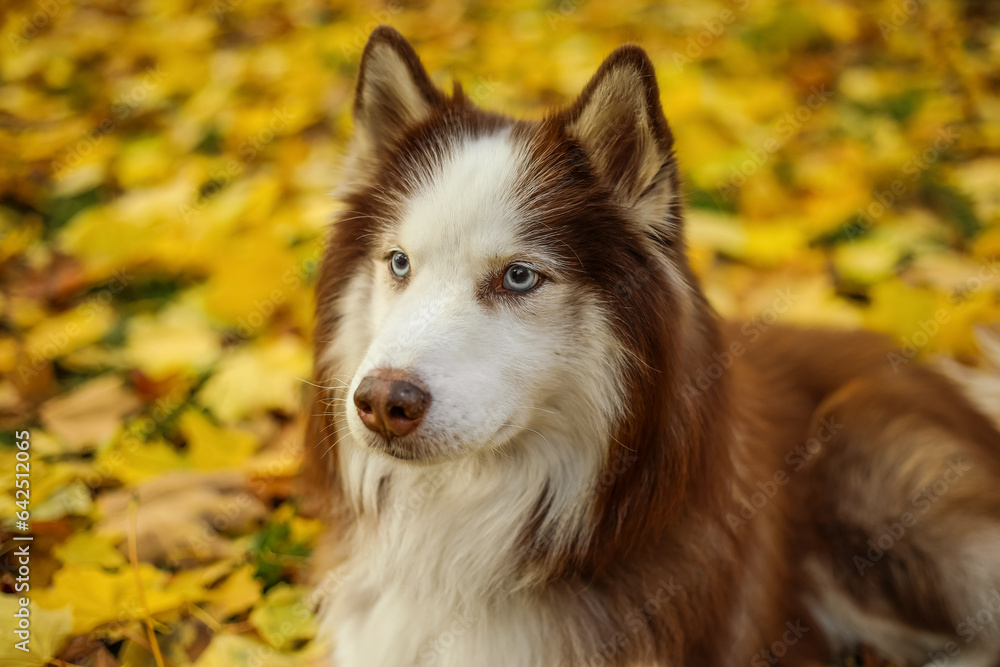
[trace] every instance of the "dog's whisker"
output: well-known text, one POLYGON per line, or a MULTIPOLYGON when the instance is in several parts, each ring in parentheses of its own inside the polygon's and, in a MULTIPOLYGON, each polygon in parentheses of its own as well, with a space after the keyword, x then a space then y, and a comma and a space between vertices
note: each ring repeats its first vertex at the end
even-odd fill
POLYGON ((534 410, 551 414, 559 414, 559 411, 542 408, 531 406, 513 406, 517 409, 521 409, 534 410))
POLYGON ((305 379, 296 377, 295 379, 314 387, 325 390, 333 390, 335 391, 344 389, 350 387, 349 383, 343 382, 334 378, 329 378, 342 383, 337 386, 327 386, 315 383, 305 379))
MULTIPOLYGON (((338 429, 327 435, 314 445, 317 447, 317 448, 332 437, 339 436, 337 435, 343 434, 349 431, 349 427, 346 426, 338 429)), ((339 443, 343 436, 341 436, 331 447, 326 450, 327 454, 335 445, 339 443)))
POLYGON ((500 426, 518 428, 529 431, 536 434, 540 437, 545 441, 547 445, 551 445, 545 435, 538 431, 534 429, 516 424, 509 423, 505 423, 500 426))

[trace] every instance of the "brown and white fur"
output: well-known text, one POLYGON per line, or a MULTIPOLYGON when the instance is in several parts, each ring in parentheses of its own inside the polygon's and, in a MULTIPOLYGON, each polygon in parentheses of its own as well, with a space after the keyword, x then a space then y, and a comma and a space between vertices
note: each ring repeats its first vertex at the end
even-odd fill
POLYGON ((622 46, 606 60, 572 106, 538 121, 520 121, 480 110, 458 88, 449 96, 434 87, 411 47, 392 28, 375 30, 363 54, 354 110, 355 140, 343 193, 346 211, 334 224, 318 285, 314 396, 307 445, 308 498, 328 505, 331 532, 316 556, 324 594, 322 625, 337 667, 528 667, 823 664, 837 651, 865 644, 887 657, 914 664, 1000 665, 1000 432, 948 379, 914 363, 892 369, 887 342, 874 334, 772 328, 752 344, 712 312, 686 259, 678 173, 652 65, 640 47, 622 46), (374 372, 410 379, 428 392, 430 404, 416 429, 395 437, 367 429, 355 402, 359 383, 374 372), (537 270, 541 283, 525 294, 508 289, 502 277, 513 263, 537 270), (395 251, 407 254, 411 273, 398 279, 388 265, 395 251))

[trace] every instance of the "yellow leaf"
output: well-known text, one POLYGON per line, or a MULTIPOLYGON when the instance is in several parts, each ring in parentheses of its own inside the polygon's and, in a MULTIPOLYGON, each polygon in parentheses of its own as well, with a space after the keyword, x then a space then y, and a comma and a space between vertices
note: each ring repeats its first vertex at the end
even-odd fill
POLYGON ((75 516, 86 516, 90 514, 93 504, 90 489, 84 482, 77 480, 66 486, 60 487, 44 501, 36 505, 32 512, 32 518, 38 521, 52 521, 68 515, 75 516))
POLYGON ((34 327, 45 320, 48 314, 42 304, 34 300, 13 296, 8 299, 6 305, 6 314, 14 323, 18 328, 25 329, 34 327))
POLYGON ((89 531, 74 533, 67 541, 54 547, 53 554, 65 564, 85 566, 95 566, 110 569, 115 569, 123 566, 126 562, 122 554, 109 538, 89 531))
POLYGON ((179 419, 179 427, 188 444, 188 457, 191 467, 202 470, 209 470, 238 467, 253 454, 257 446, 257 439, 253 434, 235 429, 219 427, 215 425, 203 414, 195 410, 191 409, 184 412, 179 419))
POLYGON ((304 650, 292 653, 277 652, 270 646, 248 637, 228 634, 219 634, 214 637, 208 648, 196 661, 194 667, 232 667, 236 665, 252 665, 256 667, 319 667, 329 664, 325 649, 317 642, 313 642, 304 650))
MULTIPOLYGON (((8 373, 14 370, 17 360, 18 344, 13 338, 0 338, 0 373, 8 373)), ((0 302, 0 308, 4 305, 0 302)))
POLYGON ((217 588, 212 588, 217 582, 231 573, 237 562, 232 559, 222 559, 208 565, 180 570, 170 579, 169 586, 172 590, 186 591, 192 600, 208 600, 217 588))
POLYGON ((871 304, 866 319, 867 326, 892 335, 901 343, 911 342, 917 336, 915 343, 918 348, 923 348, 925 344, 923 329, 931 326, 938 304, 937 295, 931 290, 909 286, 897 279, 892 279, 873 285, 870 291, 871 304))
POLYGON ((128 485, 136 484, 160 476, 169 471, 182 469, 186 466, 183 457, 174 446, 160 439, 153 439, 145 443, 133 436, 126 435, 115 443, 113 447, 99 452, 96 468, 108 477, 117 479, 128 485))
POLYGON ((172 307, 156 315, 142 315, 132 318, 128 327, 127 358, 132 364, 154 380, 161 380, 175 373, 198 373, 209 367, 219 356, 221 346, 219 336, 195 313, 179 307, 172 307))
POLYGON ((316 625, 311 604, 308 599, 311 590, 303 587, 295 587, 281 583, 269 590, 265 597, 256 605, 250 616, 250 621, 265 640, 275 649, 284 650, 303 640, 311 639, 315 635, 316 625))
POLYGON ((985 231, 976 241, 974 247, 975 254, 983 258, 990 263, 996 265, 1000 262, 1000 225, 985 231))
POLYGON ((901 256, 902 249, 897 245, 882 238, 871 237, 838 246, 834 254, 834 263, 843 277, 852 282, 867 285, 883 280, 893 275, 901 256))
POLYGON ((287 337, 237 349, 219 363, 215 374, 207 381, 198 395, 199 402, 211 409, 223 422, 233 422, 258 412, 275 409, 292 414, 298 409, 304 384, 301 379, 309 375, 311 364, 311 357, 305 345, 297 339, 287 337))
POLYGON ((258 330, 287 301, 290 290, 285 278, 294 274, 295 266, 294 258, 286 248, 270 239, 255 239, 230 252, 223 253, 217 257, 215 274, 206 286, 205 301, 206 310, 224 323, 236 326, 241 334, 258 330))
MULTIPOLYGON (((111 573, 97 567, 88 565, 67 564, 55 572, 51 587, 35 592, 34 599, 42 607, 48 609, 71 607, 73 614, 73 634, 86 633, 109 623, 123 623, 143 618, 135 574, 131 568, 111 573)), ((177 609, 187 601, 176 591, 166 589, 167 575, 148 564, 140 563, 139 568, 141 581, 150 613, 154 615, 177 609)))
POLYGON ((945 301, 944 309, 948 315, 940 319, 940 333, 931 337, 929 349, 951 355, 961 355, 972 359, 978 354, 978 348, 975 332, 977 326, 1000 323, 1000 304, 996 294, 986 290, 980 290, 949 296, 945 301))
MULTIPOLYGON (((92 504, 90 489, 80 480, 93 470, 88 463, 75 463, 63 461, 52 463, 37 455, 31 462, 32 484, 31 488, 32 518, 41 521, 53 520, 70 514, 85 516, 89 514, 92 504)), ((0 448, 0 489, 13 489, 15 480, 15 448, 0 448)), ((8 521, 14 516, 8 513, 3 520, 8 521)))
POLYGON ((99 340, 104 336, 113 324, 115 317, 111 307, 94 299, 62 314, 41 321, 25 337, 26 351, 30 359, 55 359, 79 348, 99 340))
POLYGON ((122 187, 129 189, 158 182, 168 176, 172 165, 173 157, 170 144, 162 137, 144 137, 137 140, 124 142, 116 156, 115 172, 122 187))
POLYGON ((807 242, 807 238, 801 226, 793 222, 774 224, 759 224, 747 225, 746 236, 747 241, 741 258, 750 263, 757 266, 767 267, 776 266, 810 253, 807 242))
MULTIPOLYGON (((957 168, 954 179, 966 194, 971 197, 976 208, 977 215, 982 219, 988 221, 1000 221, 1000 185, 997 181, 996 175, 1000 172, 1000 158, 994 157, 988 157, 969 161, 957 168)), ((1000 231, 1000 227, 993 230, 1000 231)))
POLYGON ((231 574, 225 581, 208 591, 209 611, 218 621, 222 622, 251 608, 261 597, 261 582, 253 576, 254 567, 250 565, 244 565, 231 574))
POLYGON ((290 522, 290 537, 291 541, 300 543, 315 544, 320 537, 326 530, 326 524, 321 520, 294 516, 290 522))

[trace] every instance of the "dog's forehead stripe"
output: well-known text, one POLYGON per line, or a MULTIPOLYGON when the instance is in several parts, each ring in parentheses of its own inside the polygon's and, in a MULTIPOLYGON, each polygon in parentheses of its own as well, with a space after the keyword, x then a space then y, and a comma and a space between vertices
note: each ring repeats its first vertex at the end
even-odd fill
POLYGON ((399 242, 412 254, 435 252, 440 249, 473 250, 483 254, 503 254, 517 245, 519 222, 523 217, 518 195, 518 184, 526 166, 526 152, 512 137, 507 129, 483 136, 454 139, 449 147, 449 155, 430 173, 426 175, 405 207, 398 233, 399 242))

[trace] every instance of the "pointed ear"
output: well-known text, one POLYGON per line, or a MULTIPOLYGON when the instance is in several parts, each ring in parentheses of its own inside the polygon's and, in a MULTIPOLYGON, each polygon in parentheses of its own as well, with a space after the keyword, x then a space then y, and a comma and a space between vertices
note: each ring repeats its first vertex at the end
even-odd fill
POLYGON ((615 193, 623 205, 637 211, 644 219, 661 222, 670 214, 678 186, 676 168, 672 150, 673 140, 660 104, 654 68, 646 53, 639 46, 627 45, 617 49, 606 59, 576 101, 564 114, 564 126, 568 134, 581 143, 598 175, 615 193))
POLYGON ((356 132, 364 151, 376 151, 398 139, 407 128, 427 118, 435 108, 444 103, 444 94, 435 88, 415 52, 406 40, 393 28, 383 25, 373 31, 363 52, 353 111, 356 132))

